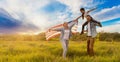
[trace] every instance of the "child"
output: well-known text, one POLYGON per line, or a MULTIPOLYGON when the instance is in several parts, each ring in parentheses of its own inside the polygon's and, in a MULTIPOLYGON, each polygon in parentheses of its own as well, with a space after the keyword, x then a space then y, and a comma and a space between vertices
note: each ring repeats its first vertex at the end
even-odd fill
POLYGON ((94 8, 88 11, 84 11, 86 10, 83 8, 81 8, 80 11, 82 13, 81 17, 82 15, 82 19, 84 19, 84 17, 85 17, 92 11, 96 9, 97 8, 94 8))
POLYGON ((87 37, 88 35, 87 44, 87 52, 90 56, 94 56, 94 52, 93 48, 95 40, 95 38, 97 34, 96 30, 96 26, 98 26, 102 27, 101 23, 96 21, 89 15, 86 16, 87 21, 82 25, 82 29, 81 34, 85 33, 84 32, 84 26, 88 25, 87 26, 87 37), (95 22, 94 23, 94 21, 95 21, 95 22))
MULTIPOLYGON (((83 18, 81 19, 87 20, 85 19, 84 19, 90 12, 96 9, 97 8, 94 8, 88 11, 84 11, 86 10, 84 8, 80 8, 80 12, 83 14, 79 17, 78 16, 78 20, 81 16, 83 18)), ((81 28, 80 25, 81 27, 81 22, 78 22, 78 33, 81 28)), ((96 22, 95 19, 94 22, 96 22)))
POLYGON ((65 58, 67 53, 69 41, 70 38, 72 33, 71 30, 73 26, 77 23, 77 20, 73 20, 75 21, 72 21, 68 23, 69 22, 65 22, 64 21, 63 26, 62 28, 51 29, 49 30, 60 31, 61 33, 60 40, 62 44, 63 50, 63 58, 65 58))

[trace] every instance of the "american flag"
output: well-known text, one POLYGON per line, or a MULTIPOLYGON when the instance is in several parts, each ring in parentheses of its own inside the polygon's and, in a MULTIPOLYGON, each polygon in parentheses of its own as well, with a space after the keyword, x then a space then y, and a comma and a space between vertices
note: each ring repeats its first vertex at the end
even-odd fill
MULTIPOLYGON (((48 31, 50 30, 48 29, 45 34, 46 34, 46 40, 50 40, 50 39, 60 35, 61 33, 57 31, 48 31)), ((77 25, 74 25, 72 29, 72 33, 75 34, 73 33, 77 33, 77 25)), ((49 29, 56 28, 59 28, 63 27, 63 24, 59 24, 59 25, 54 26, 49 29)), ((68 23, 70 23, 69 21, 68 23)))

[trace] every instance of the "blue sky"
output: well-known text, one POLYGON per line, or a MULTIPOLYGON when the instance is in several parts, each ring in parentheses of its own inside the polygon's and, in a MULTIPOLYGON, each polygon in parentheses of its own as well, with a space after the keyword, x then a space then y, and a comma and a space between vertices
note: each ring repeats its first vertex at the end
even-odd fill
MULTIPOLYGON (((4 34, 15 33, 37 33, 45 31, 52 26, 62 23, 66 21, 70 21, 75 19, 76 18, 81 14, 79 10, 82 6, 83 7, 87 10, 89 10, 95 7, 97 7, 97 9, 89 14, 92 16, 93 16, 93 18, 101 22, 102 22, 103 26, 102 28, 98 28, 98 31, 113 32, 120 32, 120 28, 119 30, 120 24, 120 0, 11 0, 13 1, 7 0, 0 0, 0 32, 1 34, 6 33, 4 34)), ((79 19, 81 25, 86 21, 84 20, 83 20, 79 19)))

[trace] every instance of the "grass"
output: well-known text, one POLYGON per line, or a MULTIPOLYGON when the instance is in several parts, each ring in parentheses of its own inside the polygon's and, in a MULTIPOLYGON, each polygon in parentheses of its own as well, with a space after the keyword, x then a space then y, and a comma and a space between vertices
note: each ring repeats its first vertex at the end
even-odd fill
POLYGON ((86 42, 76 42, 70 41, 69 45, 69 49, 67 54, 67 58, 66 59, 62 58, 62 48, 60 42, 56 41, 0 41, 0 62, 120 62, 120 43, 118 42, 101 42, 99 41, 95 42, 94 48, 95 52, 95 56, 93 57, 89 57, 86 52, 86 42))

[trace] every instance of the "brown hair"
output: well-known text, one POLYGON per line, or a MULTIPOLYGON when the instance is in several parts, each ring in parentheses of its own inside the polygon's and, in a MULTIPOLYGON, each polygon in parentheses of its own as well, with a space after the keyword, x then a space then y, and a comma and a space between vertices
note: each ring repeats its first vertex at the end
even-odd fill
POLYGON ((79 9, 82 10, 86 10, 83 8, 79 9))
MULTIPOLYGON (((86 13, 82 13, 81 17, 82 15, 82 19, 84 19, 84 14, 86 13)), ((82 10, 85 11, 85 9, 83 8, 81 8, 80 11, 82 10)))
POLYGON ((92 19, 89 21, 95 21, 92 16, 88 15, 86 16, 88 16, 92 19))

